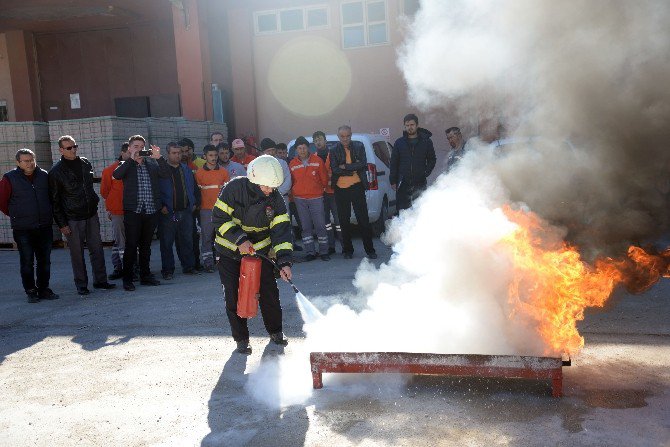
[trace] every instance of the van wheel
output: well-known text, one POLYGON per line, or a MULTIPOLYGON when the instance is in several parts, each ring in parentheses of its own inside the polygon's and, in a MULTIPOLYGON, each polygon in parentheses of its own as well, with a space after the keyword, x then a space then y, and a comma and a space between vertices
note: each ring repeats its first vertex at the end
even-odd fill
POLYGON ((373 223, 372 227, 374 235, 377 237, 381 236, 384 232, 386 228, 386 222, 388 219, 389 215, 388 200, 386 196, 384 196, 379 218, 377 221, 373 223))

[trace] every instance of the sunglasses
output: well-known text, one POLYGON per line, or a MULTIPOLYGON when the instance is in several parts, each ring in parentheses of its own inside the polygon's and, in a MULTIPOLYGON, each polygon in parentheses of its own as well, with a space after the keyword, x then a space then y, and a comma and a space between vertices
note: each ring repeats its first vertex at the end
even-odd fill
POLYGON ((78 145, 74 144, 76 145, 66 147, 62 147, 63 150, 70 150, 77 149, 78 147, 78 145))

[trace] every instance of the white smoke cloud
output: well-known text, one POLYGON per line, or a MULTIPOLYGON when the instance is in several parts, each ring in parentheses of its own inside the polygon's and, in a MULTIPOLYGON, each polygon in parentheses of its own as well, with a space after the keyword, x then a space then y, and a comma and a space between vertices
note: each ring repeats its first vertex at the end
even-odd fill
MULTIPOLYGON (((393 258, 378 269, 364 261, 354 278, 358 293, 355 309, 346 305, 347 300, 336 297, 322 319, 304 325, 308 337, 301 351, 281 358, 275 385, 291 387, 282 371, 295 375, 309 370, 307 351, 372 351, 541 355, 545 348, 531 323, 510 315, 507 293, 511 262, 497 243, 514 228, 499 208, 505 203, 520 202, 561 228, 553 236, 567 238, 595 254, 627 247, 629 243, 657 236, 670 222, 669 207, 658 181, 669 178, 670 104, 670 5, 666 2, 516 0, 512 3, 489 0, 423 0, 399 53, 398 64, 406 78, 410 100, 425 111, 437 108, 454 108, 466 123, 473 117, 503 119, 512 135, 540 135, 560 141, 569 137, 580 143, 576 149, 563 144, 538 145, 531 151, 516 146, 504 159, 494 158, 486 146, 473 149, 450 175, 442 175, 412 208, 393 221, 384 240, 393 246, 393 258)), ((282 402, 303 402, 310 393, 304 389, 282 402)), ((258 374, 267 374, 262 365, 258 374)))

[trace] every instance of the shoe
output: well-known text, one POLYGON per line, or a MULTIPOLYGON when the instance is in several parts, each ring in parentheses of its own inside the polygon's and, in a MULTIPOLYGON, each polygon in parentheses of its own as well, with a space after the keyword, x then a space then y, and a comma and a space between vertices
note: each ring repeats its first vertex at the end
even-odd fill
POLYGON ((343 255, 344 259, 352 259, 353 255, 352 253, 344 252, 343 255))
POLYGON ((315 254, 309 254, 304 257, 304 262, 309 262, 315 260, 317 258, 315 254))
POLYGON ((195 269, 197 268, 189 268, 191 269, 186 269, 182 272, 186 275, 199 275, 199 272, 195 269))
POLYGON ((140 282, 141 285, 157 286, 160 285, 160 281, 154 278, 156 277, 153 276, 148 276, 146 277, 141 279, 140 282))
POLYGON ((166 273, 162 273, 162 278, 165 280, 172 280, 174 278, 174 274, 169 272, 164 272, 166 273))
POLYGON ((270 334, 271 341, 278 345, 285 346, 288 344, 288 339, 284 336, 283 332, 278 332, 276 333, 270 334))
POLYGON ((50 288, 46 288, 42 289, 39 289, 38 294, 39 299, 44 300, 54 300, 59 299, 59 295, 55 294, 50 288))
POLYGON ((373 260, 378 258, 378 255, 376 253, 372 252, 373 253, 368 253, 367 256, 368 258, 373 260))
POLYGON ((108 277, 109 280, 115 280, 120 279, 123 277, 123 273, 122 270, 119 270, 115 269, 108 277))
POLYGON ((40 301, 40 300, 37 289, 28 289, 30 290, 26 290, 27 300, 28 303, 36 303, 40 301))
POLYGON ((129 291, 133 291, 136 289, 132 281, 123 281, 123 286, 124 290, 129 291))
POLYGON ((328 254, 324 254, 320 256, 320 259, 323 261, 330 261, 331 258, 330 257, 328 254))
POLYGON ((331 254, 335 254, 336 252, 336 251, 335 247, 331 247, 328 249, 328 253, 329 255, 331 254))
POLYGON ((83 287, 77 287, 77 290, 78 294, 83 296, 86 295, 90 294, 90 290, 85 286, 81 286, 83 287))
POLYGON ((243 341, 238 341, 236 342, 237 346, 236 351, 239 353, 243 354, 248 355, 252 353, 252 350, 249 344, 249 340, 241 340, 243 341))
POLYGON ((107 290, 114 289, 116 286, 117 285, 112 283, 106 282, 102 282, 104 283, 94 283, 93 286, 94 288, 99 289, 103 289, 107 290))

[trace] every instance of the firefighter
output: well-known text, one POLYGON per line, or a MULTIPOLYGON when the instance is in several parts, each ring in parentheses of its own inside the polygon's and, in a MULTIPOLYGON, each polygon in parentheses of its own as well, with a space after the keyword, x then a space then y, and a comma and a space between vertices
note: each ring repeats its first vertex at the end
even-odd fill
MULTIPOLYGON (((212 211, 212 223, 216 230, 215 245, 220 257, 218 268, 224 292, 226 311, 231 327, 232 335, 237 344, 237 352, 250 355, 249 335, 247 319, 237 316, 237 306, 241 256, 255 252, 268 256, 271 251, 280 269, 279 274, 285 281, 291 279, 291 270, 292 240, 290 222, 285 203, 277 189, 282 184, 284 175, 280 163, 271 155, 263 155, 249 162, 246 177, 237 177, 228 182, 221 191, 212 211)), ((265 327, 274 343, 283 346, 289 344, 282 331, 282 312, 273 264, 263 258, 261 271, 259 304, 265 327)))

